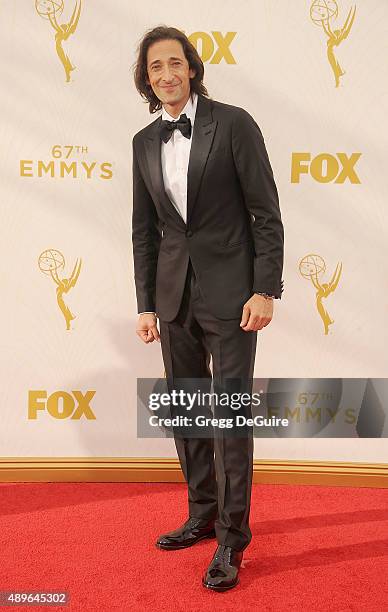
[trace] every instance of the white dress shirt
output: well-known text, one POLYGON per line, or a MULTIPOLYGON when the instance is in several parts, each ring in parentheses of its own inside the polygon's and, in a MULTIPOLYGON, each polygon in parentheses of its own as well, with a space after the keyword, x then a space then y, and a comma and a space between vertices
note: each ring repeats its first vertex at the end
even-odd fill
MULTIPOLYGON (((187 220, 187 177, 193 130, 190 138, 184 137, 179 129, 175 129, 170 139, 167 143, 161 142, 161 156, 163 179, 166 193, 186 224, 187 220)), ((180 114, 185 114, 191 121, 192 129, 194 124, 198 97, 196 93, 193 93, 193 102, 190 96, 185 106, 182 110, 180 114)), ((162 112, 162 120, 177 121, 178 119, 173 118, 163 107, 162 112)))
MULTIPOLYGON (((167 143, 161 142, 161 159, 163 179, 165 190, 168 196, 180 215, 181 215, 185 223, 187 222, 187 177, 194 123, 197 105, 198 95, 194 92, 192 101, 190 96, 185 106, 179 115, 184 114, 191 120, 192 129, 190 138, 184 137, 178 128, 174 130, 170 139, 167 143)), ((179 118, 172 117, 163 106, 161 120, 177 121, 179 118)), ((146 311, 138 314, 144 314, 151 311, 146 311)))

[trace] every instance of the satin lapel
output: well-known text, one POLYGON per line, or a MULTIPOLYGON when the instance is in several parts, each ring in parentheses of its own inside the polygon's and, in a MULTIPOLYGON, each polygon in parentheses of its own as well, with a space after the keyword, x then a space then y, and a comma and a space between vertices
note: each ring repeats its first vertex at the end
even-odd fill
POLYGON ((188 170, 187 189, 187 224, 189 226, 202 177, 210 150, 213 142, 217 121, 213 121, 211 110, 212 104, 211 100, 199 95, 198 99, 193 131, 188 170))
POLYGON ((155 192, 159 198, 161 202, 167 206, 185 227, 187 227, 183 219, 168 196, 165 190, 162 171, 161 156, 161 140, 159 134, 159 128, 161 120, 160 116, 157 121, 155 121, 152 131, 147 136, 144 141, 147 160, 151 181, 155 192))

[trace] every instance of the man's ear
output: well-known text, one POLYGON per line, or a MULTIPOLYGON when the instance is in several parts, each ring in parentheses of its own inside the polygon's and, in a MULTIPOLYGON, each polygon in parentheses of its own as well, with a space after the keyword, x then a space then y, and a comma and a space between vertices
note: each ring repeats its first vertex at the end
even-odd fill
POLYGON ((190 69, 189 71, 189 75, 190 79, 194 78, 196 75, 196 71, 194 69, 190 69))

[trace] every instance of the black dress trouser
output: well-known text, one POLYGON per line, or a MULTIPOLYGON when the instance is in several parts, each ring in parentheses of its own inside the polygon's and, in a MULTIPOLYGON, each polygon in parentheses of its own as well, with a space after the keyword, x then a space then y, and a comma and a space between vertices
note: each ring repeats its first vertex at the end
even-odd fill
MULTIPOLYGON (((198 286, 193 268, 190 260, 182 301, 177 317, 171 322, 159 320, 162 352, 169 391, 180 388, 177 379, 201 379, 210 384, 213 378, 214 389, 220 392, 238 389, 242 392, 252 393, 252 381, 257 340, 257 332, 245 331, 240 328, 240 319, 221 320, 209 313, 198 286), (210 355, 212 359, 212 373, 210 367, 210 355)), ((215 530, 218 543, 230 546, 236 550, 244 550, 251 541, 252 535, 249 525, 249 520, 253 464, 253 427, 239 428, 239 435, 233 435, 230 431, 217 428, 217 432, 207 437, 182 437, 174 434, 176 448, 184 476, 188 486, 189 515, 198 518, 215 519, 215 530)), ((251 404, 237 412, 251 418, 251 404)), ((214 418, 219 414, 218 408, 214 408, 214 418)))

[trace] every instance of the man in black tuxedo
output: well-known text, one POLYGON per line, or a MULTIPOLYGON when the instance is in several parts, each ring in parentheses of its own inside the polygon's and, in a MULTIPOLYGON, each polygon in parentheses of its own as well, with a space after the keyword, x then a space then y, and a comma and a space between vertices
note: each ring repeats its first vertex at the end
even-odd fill
MULTIPOLYGON (((283 230, 276 186, 261 131, 251 115, 243 109, 210 99, 203 83, 204 66, 195 48, 180 30, 161 26, 147 32, 141 41, 135 69, 135 83, 140 94, 148 101, 150 112, 162 111, 161 115, 133 137, 133 205, 132 232, 135 278, 139 318, 137 333, 144 342, 160 341, 169 389, 177 388, 177 380, 198 379, 217 382, 219 389, 236 390, 251 391, 258 330, 269 324, 273 315, 273 298, 282 298, 283 230)), ((186 548, 204 538, 217 537, 218 546, 202 581, 204 586, 219 591, 234 587, 238 582, 238 573, 244 550, 252 539, 249 516, 253 466, 253 428, 246 428, 244 435, 175 436, 175 444, 188 488, 189 517, 181 527, 158 538, 157 547, 167 550, 186 548)), ((250 404, 244 414, 251 416, 250 404)))

